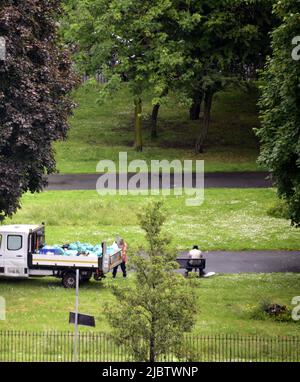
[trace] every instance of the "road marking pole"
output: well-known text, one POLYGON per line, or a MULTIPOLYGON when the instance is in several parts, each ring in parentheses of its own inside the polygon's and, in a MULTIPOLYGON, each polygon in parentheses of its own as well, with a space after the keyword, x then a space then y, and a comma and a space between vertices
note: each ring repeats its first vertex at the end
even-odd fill
POLYGON ((78 320, 79 302, 79 269, 77 269, 76 272, 76 295, 75 314, 75 324, 74 343, 74 356, 73 361, 76 362, 77 362, 78 354, 78 320))

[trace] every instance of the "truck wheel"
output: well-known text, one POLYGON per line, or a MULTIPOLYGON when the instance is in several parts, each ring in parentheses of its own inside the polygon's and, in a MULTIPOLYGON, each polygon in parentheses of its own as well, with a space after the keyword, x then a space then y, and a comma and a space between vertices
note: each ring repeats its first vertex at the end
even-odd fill
POLYGON ((62 283, 65 288, 75 288, 76 286, 76 277, 75 273, 69 272, 68 272, 64 274, 62 278, 62 283))

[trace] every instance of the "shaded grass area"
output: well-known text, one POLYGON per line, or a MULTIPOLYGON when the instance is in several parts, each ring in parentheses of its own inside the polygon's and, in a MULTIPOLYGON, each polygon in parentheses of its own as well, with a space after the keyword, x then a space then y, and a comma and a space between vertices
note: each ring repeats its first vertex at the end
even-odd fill
POLYGON ((38 194, 26 194, 22 200, 22 209, 11 219, 7 219, 5 223, 38 224, 42 222, 46 223, 47 244, 51 244, 77 241, 88 242, 95 244, 105 240, 109 242, 115 239, 116 234, 123 236, 129 244, 130 249, 134 250, 145 243, 143 233, 140 229, 136 214, 142 211, 151 200, 164 200, 164 206, 167 216, 166 230, 173 238, 173 243, 177 251, 189 248, 197 242, 202 250, 226 250, 277 249, 293 250, 300 249, 300 230, 291 226, 288 220, 268 216, 267 212, 276 200, 276 193, 274 189, 206 189, 205 198, 203 205, 190 207, 186 205, 186 200, 192 196, 160 196, 112 195, 100 196, 94 191, 51 191, 38 194))
POLYGON ((159 138, 151 141, 150 126, 150 119, 152 107, 149 95, 144 98, 143 125, 144 152, 138 153, 134 150, 133 103, 128 87, 125 83, 120 92, 111 100, 102 105, 96 103, 101 86, 88 83, 79 88, 74 94, 74 99, 78 106, 75 111, 74 115, 70 120, 71 128, 67 141, 55 144, 58 169, 63 173, 94 173, 98 162, 103 159, 110 159, 118 162, 119 151, 128 152, 128 160, 143 159, 149 163, 151 159, 163 160, 184 159, 205 160, 205 168, 207 172, 222 171, 252 171, 259 170, 256 160, 258 152, 258 145, 252 129, 259 126, 256 104, 258 94, 245 92, 240 89, 233 89, 219 93, 215 98, 212 114, 212 123, 207 142, 206 152, 202 154, 194 154, 194 142, 199 130, 200 121, 190 121, 187 108, 182 106, 172 94, 161 108, 158 123, 159 138))
MULTIPOLYGON (((248 274, 246 275, 218 275, 213 278, 198 280, 196 291, 198 297, 196 322, 193 332, 197 334, 257 334, 267 336, 282 336, 299 335, 299 322, 277 322, 271 319, 262 320, 252 319, 252 312, 258 305, 261 300, 266 298, 272 301, 292 307, 291 302, 292 298, 299 294, 300 274, 248 274)), ((68 312, 74 309, 75 299, 74 290, 68 290, 61 288, 59 280, 48 278, 43 279, 32 279, 23 281, 9 280, 0 280, 0 295, 6 298, 7 310, 7 321, 0 321, 0 330, 24 330, 35 331, 58 330, 66 331, 73 329, 68 323, 68 312)), ((129 278, 124 281, 120 275, 115 281, 109 276, 100 283, 92 282, 81 287, 80 294, 80 312, 95 315, 96 325, 95 329, 81 327, 79 331, 87 331, 110 332, 110 328, 105 315, 106 305, 114 303, 114 297, 111 292, 112 284, 122 285, 133 282, 134 274, 130 273, 129 278)))

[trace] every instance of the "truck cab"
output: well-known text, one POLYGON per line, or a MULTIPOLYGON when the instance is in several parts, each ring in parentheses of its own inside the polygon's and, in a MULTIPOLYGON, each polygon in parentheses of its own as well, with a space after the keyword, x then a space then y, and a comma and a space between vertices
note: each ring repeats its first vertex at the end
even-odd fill
POLYGON ((33 251, 33 246, 38 246, 43 244, 45 235, 44 234, 44 226, 32 225, 9 225, 5 226, 0 226, 0 276, 4 275, 7 277, 22 277, 26 278, 29 276, 28 265, 28 253, 33 251))

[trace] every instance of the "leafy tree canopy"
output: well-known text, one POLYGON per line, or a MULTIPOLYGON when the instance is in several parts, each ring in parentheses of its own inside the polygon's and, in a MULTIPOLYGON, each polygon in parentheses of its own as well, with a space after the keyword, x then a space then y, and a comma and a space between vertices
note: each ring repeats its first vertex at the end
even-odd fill
MULTIPOLYGON (((65 38, 78 48, 76 56, 79 66, 88 72, 103 71, 109 80, 105 90, 101 92, 102 100, 111 95, 119 87, 121 78, 128 80, 135 98, 136 118, 141 114, 141 100, 144 90, 151 88, 153 105, 158 106, 162 103, 170 90, 175 91, 179 101, 189 105, 193 102, 200 103, 204 98, 205 104, 204 132, 200 131, 200 141, 204 140, 207 134, 213 94, 221 89, 227 84, 238 79, 254 77, 258 67, 262 66, 270 47, 269 32, 274 24, 274 17, 271 12, 274 0, 206 0, 196 1, 182 0, 144 1, 122 0, 70 0, 67 4, 67 17, 65 21, 65 38)), ((140 133, 141 126, 136 122, 136 132, 140 133)), ((152 116, 157 119, 158 107, 152 116)), ((198 147, 201 151, 202 141, 198 147)))
POLYGON ((292 44, 296 36, 300 36, 300 1, 282 0, 275 5, 275 12, 281 19, 281 24, 272 34, 272 44, 273 54, 269 59, 262 77, 263 82, 262 89, 262 96, 260 101, 262 128, 257 131, 262 147, 259 161, 272 172, 277 183, 279 196, 287 201, 289 208, 289 217, 294 225, 300 226, 300 107, 300 61, 293 59, 292 53, 296 46, 292 44))
POLYGON ((55 163, 52 146, 53 141, 65 138, 68 128, 67 119, 73 105, 67 95, 76 82, 71 72, 71 67, 67 52, 57 45, 57 15, 59 11, 61 1, 57 0, 48 1, 44 0, 0 0, 0 36, 4 37, 6 42, 6 61, 0 61, 0 202, 0 219, 15 212, 19 205, 19 200, 22 194, 27 191, 40 191, 45 184, 45 174, 55 172, 55 163))

